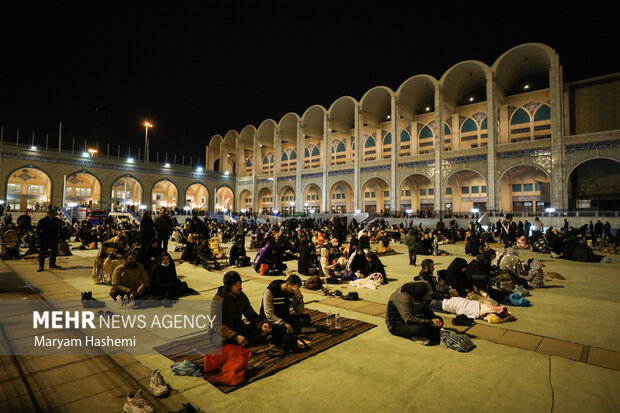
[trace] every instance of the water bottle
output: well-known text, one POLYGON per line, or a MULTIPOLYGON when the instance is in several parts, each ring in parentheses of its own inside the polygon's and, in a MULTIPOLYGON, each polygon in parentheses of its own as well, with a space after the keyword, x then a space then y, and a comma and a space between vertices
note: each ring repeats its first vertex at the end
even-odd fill
POLYGON ((135 305, 134 295, 130 293, 128 303, 127 305, 129 309, 133 309, 135 305))
POLYGON ((121 295, 117 295, 116 300, 115 298, 116 304, 116 308, 117 310, 121 310, 122 308, 122 297, 121 295))
POLYGON ((128 297, 125 295, 123 295, 122 298, 122 308, 124 311, 127 307, 127 305, 128 297))
POLYGON ((341 323, 340 316, 339 312, 336 312, 334 318, 334 325, 336 329, 340 329, 341 327, 341 323))
POLYGON ((331 326, 332 322, 332 315, 331 308, 329 308, 327 309, 326 318, 326 326, 331 326))

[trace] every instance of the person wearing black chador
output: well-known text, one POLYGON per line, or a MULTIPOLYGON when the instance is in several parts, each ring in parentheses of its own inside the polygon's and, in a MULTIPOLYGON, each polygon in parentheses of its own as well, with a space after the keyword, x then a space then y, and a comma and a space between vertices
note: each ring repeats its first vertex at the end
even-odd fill
POLYGON ((160 255, 160 261, 153 265, 151 269, 150 281, 150 285, 153 297, 156 299, 173 300, 179 297, 196 293, 196 291, 188 287, 187 283, 180 281, 177 275, 175 265, 169 253, 165 252, 160 255))

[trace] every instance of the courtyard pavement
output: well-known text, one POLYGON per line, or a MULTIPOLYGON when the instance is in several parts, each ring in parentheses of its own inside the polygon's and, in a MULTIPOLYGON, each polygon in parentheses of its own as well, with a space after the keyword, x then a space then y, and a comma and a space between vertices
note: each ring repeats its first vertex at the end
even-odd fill
MULTIPOLYGON (((611 256, 612 263, 583 263, 552 259, 545 255, 521 251, 521 260, 535 257, 542 260, 546 271, 558 272, 567 278, 562 281, 546 281, 546 287, 532 291, 532 307, 509 307, 516 320, 498 325, 490 325, 481 320, 467 330, 477 346, 472 352, 464 354, 438 346, 424 347, 389 334, 384 323, 385 305, 394 289, 413 278, 421 268, 409 266, 405 246, 394 245, 398 254, 382 257, 390 283, 375 290, 357 289, 347 285, 331 286, 344 292, 357 291, 362 301, 350 302, 303 290, 307 307, 318 310, 337 309, 343 316, 377 324, 375 328, 275 374, 228 394, 223 394, 201 378, 173 376, 170 370, 171 361, 163 356, 36 356, 0 357, 0 398, 4 411, 112 412, 121 411, 126 392, 131 389, 147 388, 151 369, 159 369, 174 390, 170 397, 158 400, 147 395, 159 411, 172 411, 188 401, 207 412, 239 412, 272 411, 282 412, 359 411, 467 412, 514 411, 599 412, 620 411, 620 256, 611 256)), ((35 260, 0 261, 0 299, 19 299, 34 293, 46 300, 79 300, 81 291, 92 291, 95 298, 107 299, 110 286, 92 284, 91 269, 96 251, 74 251, 74 256, 58 258, 63 269, 37 273, 35 260)), ((211 272, 185 263, 176 266, 178 275, 201 294, 183 298, 189 300, 210 300, 221 283, 223 271, 211 272)), ((248 266, 238 270, 244 279, 243 288, 255 309, 259 309, 262 293, 269 282, 277 277, 260 277, 248 266)), ((433 257, 437 270, 446 268, 456 256, 465 257, 463 243, 444 246, 453 256, 433 257)), ((445 315, 446 325, 451 326, 450 315, 445 315)), ((289 261, 291 269, 296 270, 296 262, 289 261)))

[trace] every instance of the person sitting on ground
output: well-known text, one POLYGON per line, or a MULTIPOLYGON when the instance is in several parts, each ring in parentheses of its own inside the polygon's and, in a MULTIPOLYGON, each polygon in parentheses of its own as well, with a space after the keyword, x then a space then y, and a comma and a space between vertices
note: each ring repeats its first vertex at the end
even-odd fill
POLYGON ((298 275, 292 274, 285 280, 276 280, 270 283, 264 292, 260 312, 261 317, 265 318, 273 328, 272 337, 272 344, 280 345, 282 336, 287 333, 291 333, 300 334, 303 330, 310 325, 310 317, 306 314, 304 314, 305 308, 302 294, 300 290, 301 284, 301 280, 298 275), (292 309, 295 314, 290 314, 292 309))
POLYGON ((466 260, 462 258, 455 258, 450 264, 446 270, 444 278, 446 284, 456 290, 461 297, 466 297, 469 290, 467 289, 466 272, 468 264, 466 260))
POLYGON ((475 291, 475 289, 483 290, 487 291, 491 278, 497 272, 492 269, 491 264, 496 255, 495 250, 489 250, 477 255, 468 265, 466 272, 467 289, 471 291, 475 291))
POLYGON ((371 251, 366 254, 367 264, 361 272, 365 278, 373 274, 378 273, 382 275, 382 284, 387 284, 388 282, 384 266, 378 257, 376 253, 371 251))
POLYGON ((221 304, 221 319, 215 322, 217 334, 221 334, 223 342, 222 344, 235 344, 246 347, 258 344, 262 344, 266 343, 266 337, 263 335, 272 332, 271 326, 255 312, 250 303, 248 298, 242 290, 242 281, 238 272, 234 271, 229 271, 224 274, 223 281, 223 286, 219 287, 213 299, 212 314, 216 314, 221 304), (242 320, 244 316, 247 323, 242 320))
POLYGON ((244 242, 243 238, 237 238, 230 250, 230 254, 229 263, 230 266, 244 267, 250 265, 250 259, 251 258, 247 257, 246 251, 244 246, 244 242))
POLYGON ((421 265, 423 267, 418 276, 414 277, 414 281, 425 280, 431 285, 433 290, 430 298, 433 300, 441 300, 459 295, 458 292, 448 285, 439 281, 438 277, 433 277, 434 263, 431 259, 424 259, 421 265))
POLYGON ((311 241, 303 238, 303 243, 300 247, 300 252, 298 260, 298 272, 304 275, 311 276, 315 275, 319 273, 318 262, 316 255, 316 251, 311 241))
POLYGON ((432 341, 439 341, 439 335, 443 322, 442 318, 434 314, 428 305, 428 301, 433 291, 431 284, 424 280, 420 280, 407 283, 396 289, 389 298, 386 315, 386 323, 389 332, 393 335, 413 340, 420 344, 427 345, 432 341))
POLYGON ((359 238, 359 250, 362 251, 366 252, 366 250, 370 250, 370 242, 369 233, 367 230, 363 230, 363 234, 359 238))
POLYGON ((120 235, 111 238, 103 243, 93 266, 93 270, 92 275, 94 284, 103 283, 104 281, 101 277, 100 271, 107 262, 116 259, 121 259, 126 252, 127 248, 127 240, 125 236, 120 235))
POLYGON ((150 271, 152 266, 161 256, 164 251, 157 239, 152 239, 151 244, 148 248, 140 249, 139 254, 138 261, 143 264, 148 273, 150 271))
POLYGON ((175 300, 179 297, 196 293, 196 291, 188 287, 187 283, 180 280, 177 276, 175 265, 169 253, 163 252, 160 256, 158 261, 153 264, 150 273, 150 286, 154 300, 175 300))
POLYGON ((112 286, 110 296, 115 300, 117 296, 133 295, 135 300, 142 299, 147 299, 150 295, 149 285, 150 281, 147 272, 143 266, 137 262, 137 252, 131 251, 125 255, 125 262, 117 267, 114 271, 112 277, 112 286))
POLYGON ((331 277, 335 275, 334 265, 331 265, 329 261, 329 254, 327 248, 321 248, 320 252, 321 256, 319 261, 320 267, 320 273, 321 277, 331 277))

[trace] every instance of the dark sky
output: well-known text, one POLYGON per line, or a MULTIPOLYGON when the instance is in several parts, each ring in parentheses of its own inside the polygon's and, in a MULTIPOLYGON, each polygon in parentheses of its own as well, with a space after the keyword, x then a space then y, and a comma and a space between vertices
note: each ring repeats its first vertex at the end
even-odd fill
POLYGON ((50 145, 57 145, 58 121, 63 121, 64 146, 69 148, 73 136, 82 148, 84 139, 100 142, 100 146, 121 144, 124 154, 131 145, 133 154, 144 141, 143 121, 148 119, 156 125, 150 132, 152 158, 156 150, 198 155, 204 160, 204 147, 213 135, 250 124, 258 125, 267 117, 278 121, 287 111, 302 113, 313 104, 329 105, 340 96, 350 95, 358 99, 373 86, 386 85, 394 89, 413 74, 428 73, 438 78, 451 66, 463 60, 477 59, 489 64, 514 45, 532 41, 546 43, 559 52, 567 82, 620 71, 618 15, 605 7, 607 3, 587 2, 587 10, 529 2, 513 3, 507 10, 473 1, 461 6, 447 2, 436 8, 417 2, 340 2, 338 7, 320 2, 293 2, 288 8, 268 2, 168 2, 166 8, 138 2, 46 2, 36 6, 21 3, 0 6, 0 125, 5 127, 5 140, 14 140, 16 128, 28 143, 34 130, 38 145, 44 144, 45 133, 51 134, 50 145))

